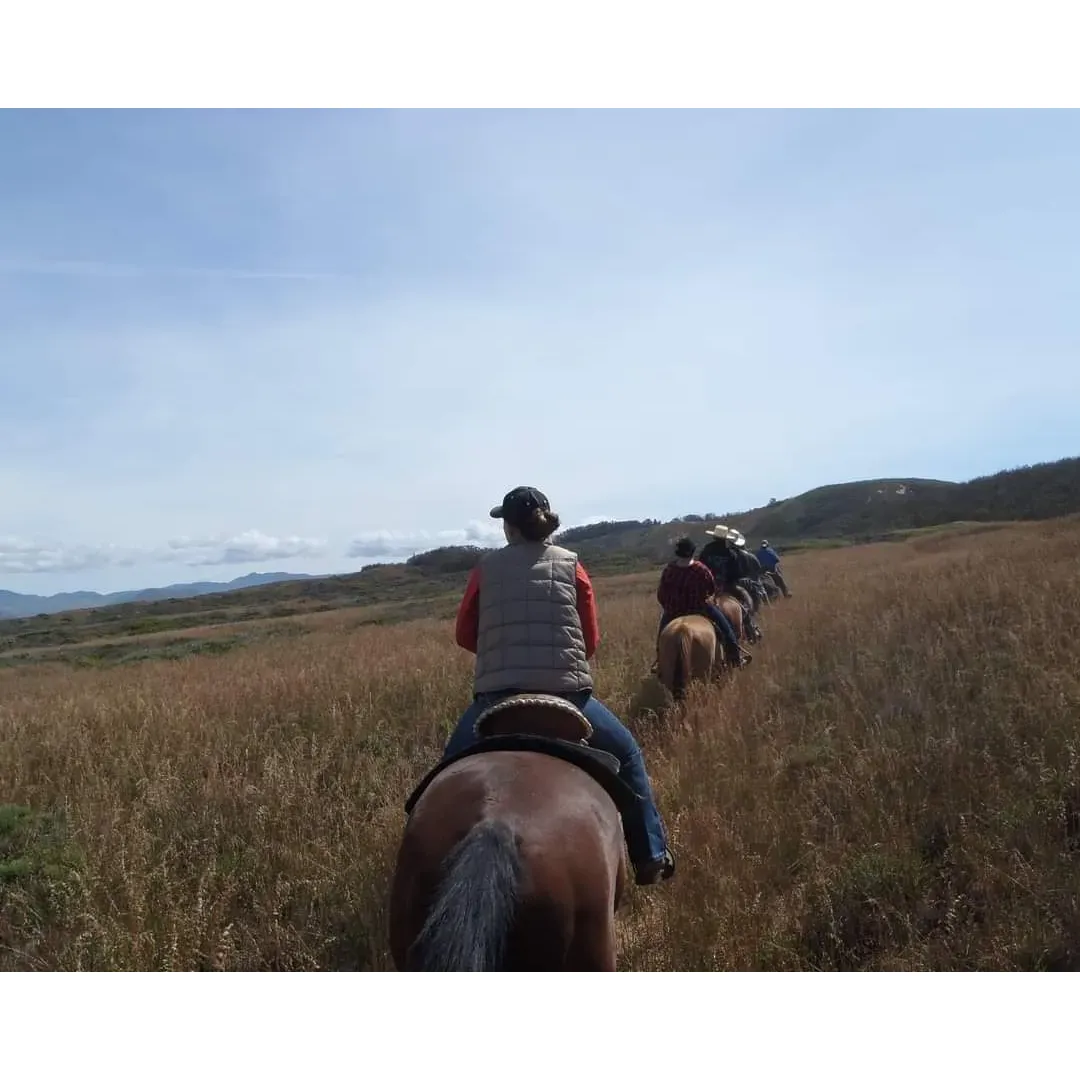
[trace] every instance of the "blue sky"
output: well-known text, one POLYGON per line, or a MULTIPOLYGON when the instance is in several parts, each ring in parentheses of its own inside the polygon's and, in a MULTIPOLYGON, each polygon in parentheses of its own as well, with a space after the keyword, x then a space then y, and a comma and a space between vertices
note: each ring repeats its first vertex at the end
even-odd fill
POLYGON ((957 479, 1076 453, 1080 395, 1080 119, 1073 112, 123 112, 5 112, 0 124, 0 587, 43 594, 73 588, 116 589, 274 569, 337 573, 442 543, 497 538, 486 512, 509 487, 528 482, 545 489, 565 522, 734 510, 849 478, 910 475, 957 479), (769 402, 759 415, 739 412, 750 392, 769 402))

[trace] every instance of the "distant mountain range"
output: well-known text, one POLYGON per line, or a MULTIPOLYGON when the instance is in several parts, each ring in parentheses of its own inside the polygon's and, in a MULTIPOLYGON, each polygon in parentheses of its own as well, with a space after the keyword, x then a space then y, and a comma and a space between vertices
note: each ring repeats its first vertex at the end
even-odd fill
POLYGON ((45 596, 25 594, 0 589, 0 618, 17 618, 133 602, 149 602, 172 599, 180 599, 226 592, 301 579, 313 579, 314 575, 269 572, 265 573, 253 573, 225 582, 204 581, 174 584, 165 587, 124 591, 103 594, 90 591, 78 591, 45 596))

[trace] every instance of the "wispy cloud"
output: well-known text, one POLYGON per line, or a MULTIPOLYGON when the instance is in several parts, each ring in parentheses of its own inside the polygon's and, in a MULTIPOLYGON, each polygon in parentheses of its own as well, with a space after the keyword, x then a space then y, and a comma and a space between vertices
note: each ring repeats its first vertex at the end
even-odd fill
POLYGON ((90 278, 144 278, 163 277, 247 280, 314 281, 340 281, 355 280, 357 275, 315 271, 268 269, 242 269, 226 267, 202 267, 135 265, 117 263, 52 260, 17 260, 0 258, 0 275, 13 276, 64 276, 90 278))
POLYGON ((268 536, 256 530, 250 530, 237 536, 197 540, 186 538, 171 541, 165 552, 177 561, 194 566, 228 565, 266 562, 316 556, 324 553, 327 546, 324 540, 294 536, 284 537, 268 536))
POLYGON ((346 556, 351 559, 405 557, 438 547, 459 545, 496 546, 505 542, 501 524, 497 522, 472 521, 463 528, 437 531, 396 532, 385 530, 378 530, 362 533, 353 539, 346 550, 346 556))
POLYGON ((45 574, 100 570, 109 567, 134 565, 138 560, 137 554, 117 547, 105 546, 70 545, 41 543, 14 537, 0 537, 0 571, 12 574, 45 574))
POLYGON ((326 549, 325 541, 310 538, 268 536, 255 529, 236 536, 197 539, 187 538, 175 539, 159 547, 66 544, 34 541, 15 537, 0 537, 0 571, 15 574, 40 574, 67 573, 173 562, 191 567, 266 563, 322 555, 326 549))

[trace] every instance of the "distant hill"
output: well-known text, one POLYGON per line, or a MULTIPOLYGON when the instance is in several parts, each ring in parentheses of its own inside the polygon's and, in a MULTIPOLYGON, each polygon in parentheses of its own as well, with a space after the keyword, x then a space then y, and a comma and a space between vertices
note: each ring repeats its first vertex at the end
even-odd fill
POLYGON ((0 618, 18 618, 127 603, 189 598, 250 588, 293 580, 310 579, 311 575, 271 572, 267 573, 253 573, 225 582, 202 581, 176 584, 158 588, 125 591, 103 594, 95 592, 81 591, 42 596, 0 590, 0 618))
POLYGON ((609 522, 564 530, 558 537, 596 568, 627 566, 645 559, 658 560, 669 556, 672 541, 683 532, 701 542, 704 528, 718 521, 735 526, 755 542, 763 539, 788 550, 819 541, 868 543, 908 530, 962 521, 975 522, 1042 520, 1080 512, 1080 456, 1051 463, 1023 467, 964 482, 951 482, 918 478, 878 479, 823 486, 785 500, 772 500, 767 506, 728 514, 693 514, 662 524, 652 521, 609 522))

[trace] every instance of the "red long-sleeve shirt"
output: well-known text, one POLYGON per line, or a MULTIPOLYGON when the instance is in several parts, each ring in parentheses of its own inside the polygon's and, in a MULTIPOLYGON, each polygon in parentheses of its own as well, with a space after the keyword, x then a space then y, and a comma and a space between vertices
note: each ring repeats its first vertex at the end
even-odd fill
POLYGON ((663 570, 657 591, 657 599, 667 617, 672 618, 701 613, 705 604, 715 592, 716 587, 714 575, 708 567, 695 559, 685 566, 681 566, 676 562, 669 563, 663 570))
MULTIPOLYGON (((472 570, 457 614, 455 632, 456 641, 459 646, 475 654, 478 646, 479 615, 480 569, 478 565, 472 570)), ((597 607, 592 583, 583 565, 578 561, 576 572, 576 606, 582 627, 587 658, 591 658, 600 641, 597 607)))

